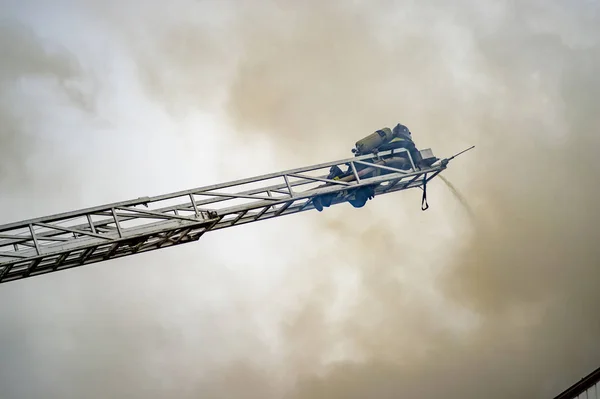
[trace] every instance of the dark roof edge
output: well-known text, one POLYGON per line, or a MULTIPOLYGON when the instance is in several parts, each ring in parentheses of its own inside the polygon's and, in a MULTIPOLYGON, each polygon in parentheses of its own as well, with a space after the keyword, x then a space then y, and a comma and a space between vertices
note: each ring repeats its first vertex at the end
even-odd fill
POLYGON ((589 388, 593 386, 600 381, 600 367, 594 371, 558 395, 553 399, 573 399, 578 395, 584 392, 589 388))

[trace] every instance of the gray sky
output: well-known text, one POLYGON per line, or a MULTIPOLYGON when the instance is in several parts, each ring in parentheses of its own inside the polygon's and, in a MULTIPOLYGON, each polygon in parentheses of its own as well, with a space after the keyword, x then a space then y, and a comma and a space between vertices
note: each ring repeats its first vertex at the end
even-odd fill
POLYGON ((474 144, 478 148, 455 162, 445 175, 467 200, 473 218, 440 180, 430 186, 430 210, 421 213, 419 191, 383 196, 358 211, 346 205, 210 234, 193 244, 0 286, 0 385, 6 398, 161 398, 165 397, 326 398, 551 397, 600 363, 599 271, 597 188, 591 183, 599 173, 595 157, 600 123, 596 105, 600 96, 599 2, 522 1, 393 2, 293 1, 193 1, 153 2, 0 0, 0 183, 0 223, 124 199, 167 192, 348 156, 354 142, 375 129, 401 122, 410 127, 419 146, 432 148, 437 155, 447 155, 474 144))

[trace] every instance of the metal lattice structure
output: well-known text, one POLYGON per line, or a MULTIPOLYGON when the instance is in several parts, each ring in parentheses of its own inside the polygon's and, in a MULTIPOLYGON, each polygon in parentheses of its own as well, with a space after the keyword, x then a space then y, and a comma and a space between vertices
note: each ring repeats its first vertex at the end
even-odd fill
MULTIPOLYGON (((418 170, 410 160, 412 167, 409 171, 373 164, 380 157, 407 150, 400 149, 299 168, 230 182, 151 197, 146 197, 7 224, 0 226, 0 283, 16 280, 38 275, 196 241, 207 232, 314 209, 311 199, 318 195, 329 193, 346 193, 353 188, 378 184, 375 193, 379 195, 421 186, 446 168, 448 160, 437 163, 425 170, 418 170), (330 166, 340 166, 349 165, 354 175, 354 181, 326 180, 330 166), (362 179, 357 172, 357 165, 378 168, 387 174, 362 179)), ((344 202, 343 195, 334 200, 333 204, 344 202)))

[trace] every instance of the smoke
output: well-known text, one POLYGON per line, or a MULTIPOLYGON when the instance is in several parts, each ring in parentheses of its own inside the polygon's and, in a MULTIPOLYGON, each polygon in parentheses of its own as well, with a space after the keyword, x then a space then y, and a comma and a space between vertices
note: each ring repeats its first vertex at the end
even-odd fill
MULTIPOLYGON (((55 390, 55 396, 165 396, 330 398, 387 397, 551 397, 588 372, 600 362, 598 305, 598 213, 593 210, 600 196, 594 182, 599 171, 594 159, 600 122, 595 105, 600 97, 600 55, 597 4, 578 2, 465 2, 440 2, 253 2, 252 8, 220 6, 214 22, 209 16, 215 2, 175 2, 167 11, 154 5, 143 9, 130 3, 127 12, 90 2, 86 8, 117 36, 135 64, 137 77, 148 96, 169 111, 191 113, 207 107, 228 117, 240 149, 249 143, 273 144, 277 164, 284 167, 348 156, 355 141, 383 126, 404 123, 412 130, 418 147, 432 147, 437 156, 449 155, 474 144, 477 148, 453 161, 445 175, 467 199, 476 223, 466 218, 460 204, 439 181, 430 184, 430 211, 418 211, 418 191, 375 198, 359 211, 343 205, 322 213, 279 220, 271 244, 262 244, 247 227, 208 240, 201 252, 228 248, 232 241, 264 250, 235 263, 233 256, 210 260, 230 264, 227 272, 196 271, 192 249, 131 261, 129 272, 119 272, 126 262, 79 274, 81 287, 116 285, 109 294, 79 289, 63 296, 74 302, 84 294, 88 300, 70 308, 79 317, 59 319, 70 329, 83 320, 92 326, 74 333, 55 328, 52 335, 73 348, 60 366, 61 373, 78 372, 75 386, 55 390), (230 275, 247 273, 248 259, 270 266, 258 277, 237 280, 230 275), (284 274, 254 292, 249 287, 273 273, 284 274), (80 315, 89 308, 104 315, 96 320, 80 315), (164 274, 158 264, 169 265, 169 282, 161 284, 164 274), (101 285, 96 278, 114 269, 114 274, 101 285), (303 223, 310 223, 303 233, 290 234, 303 223), (148 276, 139 282, 142 265, 148 276)), ((10 339, 35 322, 6 317, 11 326, 10 339)), ((50 353, 41 337, 31 333, 35 355, 50 353)), ((18 359, 19 352, 6 350, 6 356, 18 359)), ((49 380, 57 373, 36 372, 49 380)), ((255 152, 257 158, 269 157, 268 151, 255 152)))
MULTIPOLYGON (((252 24, 253 18, 247 18, 240 28, 243 39, 243 53, 233 82, 228 104, 229 113, 239 131, 249 134, 267 134, 279 145, 279 149, 293 148, 312 161, 333 156, 347 156, 355 141, 374 130, 383 123, 391 124, 401 118, 418 131, 425 130, 416 121, 428 114, 435 114, 444 99, 440 97, 433 106, 420 103, 421 93, 430 93, 434 96, 448 95, 441 89, 453 85, 438 74, 444 62, 444 55, 436 42, 436 32, 417 33, 414 26, 406 25, 401 14, 399 22, 392 25, 379 13, 386 8, 385 2, 369 4, 360 1, 352 6, 334 2, 321 3, 313 2, 294 3, 278 2, 279 12, 267 26, 252 24), (413 79, 420 74, 428 76, 427 80, 413 79)), ((263 15, 264 11, 259 6, 251 16, 263 15)))
POLYGON ((46 48, 32 30, 22 24, 4 19, 0 24, 0 51, 3 55, 0 65, 0 123, 3 127, 0 131, 0 182, 13 187, 24 180, 34 178, 27 162, 32 153, 40 149, 40 145, 33 132, 37 127, 34 120, 41 116, 30 108, 25 111, 31 87, 38 83, 38 97, 43 90, 54 90, 60 97, 61 93, 72 104, 87 106, 81 92, 73 84, 80 76, 81 70, 72 56, 61 49, 46 48))
POLYGON ((132 0, 126 3, 111 0, 103 2, 87 0, 82 8, 82 14, 93 20, 104 30, 115 36, 117 44, 123 47, 134 64, 137 76, 148 98, 161 104, 170 114, 179 119, 199 111, 209 109, 213 110, 223 95, 223 82, 229 72, 236 50, 235 44, 227 28, 232 12, 230 5, 226 2, 179 0, 166 7, 160 3, 132 0))

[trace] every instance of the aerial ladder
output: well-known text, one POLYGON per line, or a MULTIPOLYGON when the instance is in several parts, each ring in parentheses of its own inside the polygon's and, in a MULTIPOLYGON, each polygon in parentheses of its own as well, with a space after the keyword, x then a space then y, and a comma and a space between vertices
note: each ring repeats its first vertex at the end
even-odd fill
POLYGON ((406 149, 397 149, 379 153, 375 153, 218 184, 150 197, 145 197, 0 225, 0 284, 39 275, 197 241, 208 232, 315 209, 313 198, 325 195, 333 196, 332 205, 346 202, 347 196, 360 187, 375 187, 374 196, 420 187, 425 197, 427 183, 445 169, 450 161, 460 153, 445 159, 434 158, 430 149, 420 151, 435 162, 422 169, 415 165, 406 149), (408 169, 393 168, 377 161, 404 151, 411 164, 408 169), (349 166, 353 179, 329 179, 326 170, 335 166, 349 166), (365 168, 381 172, 360 175, 365 168))

